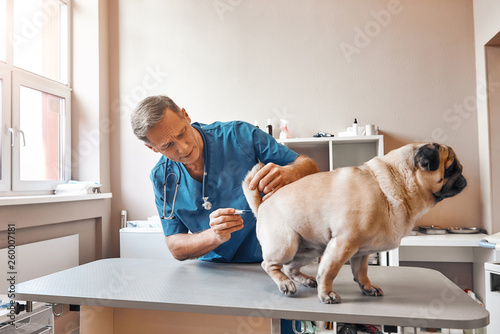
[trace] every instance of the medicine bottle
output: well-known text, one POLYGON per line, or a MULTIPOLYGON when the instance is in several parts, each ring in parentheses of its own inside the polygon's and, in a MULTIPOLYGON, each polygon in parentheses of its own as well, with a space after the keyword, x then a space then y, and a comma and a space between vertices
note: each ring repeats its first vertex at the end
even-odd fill
POLYGON ((271 122, 271 119, 268 119, 267 122, 267 130, 268 134, 272 136, 273 134, 273 130, 271 122))

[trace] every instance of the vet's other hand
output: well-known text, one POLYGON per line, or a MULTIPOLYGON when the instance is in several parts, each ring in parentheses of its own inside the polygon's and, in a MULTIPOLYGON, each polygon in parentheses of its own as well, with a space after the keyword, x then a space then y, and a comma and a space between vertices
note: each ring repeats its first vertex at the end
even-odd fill
POLYGON ((254 177, 249 184, 249 188, 253 191, 256 187, 257 189, 264 194, 263 201, 264 201, 282 187, 294 181, 294 174, 293 169, 288 166, 280 166, 273 163, 268 163, 257 172, 254 177))
POLYGON ((231 233, 240 230, 244 227, 243 220, 239 214, 235 214, 235 209, 231 208, 224 208, 213 211, 210 215, 210 226, 216 236, 218 242, 223 243, 227 241, 231 238, 231 233))

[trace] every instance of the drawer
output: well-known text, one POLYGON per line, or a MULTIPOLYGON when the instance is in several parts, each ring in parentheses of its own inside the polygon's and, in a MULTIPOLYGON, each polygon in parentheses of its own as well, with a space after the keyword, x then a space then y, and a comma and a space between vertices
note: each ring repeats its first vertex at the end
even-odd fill
POLYGON ((23 312, 16 316, 14 323, 4 323, 11 320, 8 317, 6 321, 2 316, 3 323, 0 327, 0 334, 53 334, 53 315, 51 306, 44 306, 46 305, 36 308, 31 313, 23 312))

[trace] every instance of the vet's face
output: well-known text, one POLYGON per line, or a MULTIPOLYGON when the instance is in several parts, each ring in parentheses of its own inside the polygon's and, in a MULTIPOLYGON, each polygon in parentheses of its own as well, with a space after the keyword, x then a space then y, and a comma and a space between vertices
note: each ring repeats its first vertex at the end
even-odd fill
POLYGON ((190 124, 191 120, 184 108, 181 115, 180 115, 169 109, 165 109, 165 114, 160 122, 156 125, 147 133, 147 137, 151 145, 145 145, 155 152, 160 153, 172 160, 178 162, 188 165, 193 164, 203 158, 203 142, 201 137, 197 131, 190 124))
POLYGON ((452 148, 444 145, 434 143, 430 144, 425 144, 417 148, 415 152, 415 166, 417 169, 417 177, 424 186, 431 191, 436 203, 446 198, 456 196, 466 187, 467 182, 462 173, 462 166, 452 148))

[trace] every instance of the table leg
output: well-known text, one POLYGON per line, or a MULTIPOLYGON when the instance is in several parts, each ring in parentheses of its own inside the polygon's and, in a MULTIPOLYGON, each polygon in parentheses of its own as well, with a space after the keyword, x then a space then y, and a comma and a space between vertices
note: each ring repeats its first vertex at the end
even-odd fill
POLYGON ((277 319, 273 318, 271 320, 271 334, 281 334, 281 319, 277 319))

